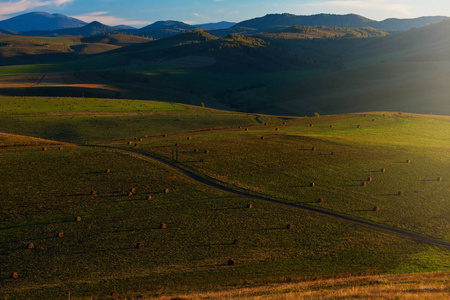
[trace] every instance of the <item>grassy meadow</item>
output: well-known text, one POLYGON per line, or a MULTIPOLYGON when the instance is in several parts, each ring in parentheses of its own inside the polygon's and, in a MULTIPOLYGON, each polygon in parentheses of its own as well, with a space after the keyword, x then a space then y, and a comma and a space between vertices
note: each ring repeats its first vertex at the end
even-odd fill
POLYGON ((336 279, 355 275, 396 274, 447 271, 436 275, 444 281, 448 279, 450 253, 448 249, 309 212, 297 208, 239 196, 198 182, 139 153, 155 155, 202 176, 210 177, 226 186, 290 203, 319 209, 447 242, 450 240, 449 199, 450 129, 448 117, 390 113, 351 114, 301 118, 236 113, 173 103, 106 99, 17 97, 0 97, 0 198, 2 202, 0 220, 0 297, 7 299, 45 298, 56 299, 71 297, 75 299, 110 299, 115 291, 123 298, 167 297, 195 293, 245 288, 331 278, 336 279), (120 149, 93 147, 95 145, 124 148, 120 149), (178 162, 172 159, 177 148, 178 162), (10 278, 17 271, 18 279, 10 278), (231 258, 236 265, 227 264, 231 258))

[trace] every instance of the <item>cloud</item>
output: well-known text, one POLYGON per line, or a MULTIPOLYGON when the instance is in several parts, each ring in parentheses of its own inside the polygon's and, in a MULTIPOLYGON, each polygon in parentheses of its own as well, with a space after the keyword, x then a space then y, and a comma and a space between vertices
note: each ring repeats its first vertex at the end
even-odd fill
POLYGON ((304 4, 300 6, 319 7, 327 7, 351 9, 368 11, 367 10, 387 12, 394 13, 406 17, 412 16, 412 5, 393 3, 392 1, 382 0, 368 0, 364 1, 360 0, 344 0, 342 1, 328 1, 316 3, 304 4))
POLYGON ((149 22, 147 21, 130 20, 122 18, 109 15, 110 11, 96 11, 98 12, 93 12, 81 15, 73 16, 71 16, 71 17, 79 19, 89 23, 95 21, 97 21, 104 24, 113 26, 118 25, 140 26, 144 26, 149 24, 149 22))
POLYGON ((8 1, 0 1, 0 19, 5 19, 9 15, 22 12, 36 8, 40 7, 49 6, 61 6, 65 4, 73 2, 75 0, 20 0, 18 1, 10 0, 8 1))

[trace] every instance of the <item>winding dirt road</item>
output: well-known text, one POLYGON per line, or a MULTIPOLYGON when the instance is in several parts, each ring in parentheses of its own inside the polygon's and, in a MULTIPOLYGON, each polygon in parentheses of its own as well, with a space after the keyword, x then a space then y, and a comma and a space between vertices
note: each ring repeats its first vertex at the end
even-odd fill
POLYGON ((128 150, 116 147, 94 145, 90 145, 86 147, 95 147, 113 150, 125 153, 132 154, 136 157, 147 158, 162 164, 198 182, 220 190, 251 199, 259 200, 286 206, 293 207, 307 211, 314 212, 321 215, 330 217, 341 220, 358 225, 386 232, 395 234, 412 239, 417 241, 439 246, 450 249, 450 243, 402 231, 403 230, 392 228, 378 224, 373 224, 360 220, 344 216, 338 214, 296 204, 288 203, 267 197, 253 195, 243 191, 239 191, 226 186, 217 183, 221 181, 206 176, 202 177, 190 171, 184 169, 170 162, 148 154, 137 152, 139 151, 128 150))

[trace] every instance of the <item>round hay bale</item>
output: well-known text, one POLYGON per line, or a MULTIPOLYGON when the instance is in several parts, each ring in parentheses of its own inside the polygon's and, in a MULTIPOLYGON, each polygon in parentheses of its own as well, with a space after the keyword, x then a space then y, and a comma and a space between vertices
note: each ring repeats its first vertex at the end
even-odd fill
POLYGON ((34 249, 35 247, 34 243, 31 242, 27 244, 27 249, 34 249))
POLYGON ((164 134, 163 137, 167 137, 167 134, 164 134))
POLYGON ((136 189, 134 188, 132 188, 128 191, 134 193, 136 192, 136 189))
POLYGON ((236 263, 233 259, 229 259, 228 261, 228 265, 235 265, 236 263))
POLYGON ((283 125, 286 125, 287 123, 288 122, 283 122, 283 125))
POLYGON ((132 145, 132 142, 130 141, 126 144, 131 145, 132 145))
POLYGON ((129 197, 133 195, 133 193, 132 192, 128 192, 127 195, 128 197, 129 195, 129 197))
POLYGON ((150 196, 149 194, 146 198, 146 200, 151 200, 152 198, 151 194, 150 196))
POLYGON ((364 118, 365 117, 368 115, 364 114, 364 118))
POLYGON ((290 230, 294 228, 294 225, 290 224, 289 224, 285 227, 289 230, 290 230))
POLYGON ((137 243, 136 245, 136 249, 143 249, 144 248, 144 244, 142 243, 137 243))
POLYGON ((357 125, 357 128, 360 129, 361 127, 361 125, 357 125))
POLYGON ((376 119, 372 119, 373 123, 375 120, 376 119))
POLYGON ((90 195, 94 196, 98 194, 97 193, 95 190, 92 190, 90 194, 90 195))
POLYGON ((443 178, 442 177, 438 177, 437 180, 437 181, 442 182, 443 180, 443 178))
POLYGON ((139 147, 139 144, 137 143, 133 146, 138 147, 139 147))
POLYGON ((191 137, 187 137, 187 140, 192 140, 192 138, 191 137))
POLYGON ((313 127, 315 125, 311 124, 310 123, 310 127, 313 127))
POLYGON ((43 146, 42 151, 47 151, 47 149, 48 148, 44 147, 43 146))
POLYGON ((335 156, 335 152, 331 152, 332 157, 334 154, 335 156))
POLYGON ((253 208, 253 206, 250 202, 248 205, 247 203, 247 208, 249 208, 249 209, 253 208))
POLYGON ((63 147, 59 147, 58 150, 61 151, 63 150, 63 147))
POLYGON ((318 149, 316 147, 311 147, 313 148, 310 150, 314 151, 318 149))
POLYGON ((407 165, 408 164, 411 163, 411 160, 406 160, 407 165))
POLYGON ((233 244, 237 245, 241 244, 241 240, 239 238, 235 238, 237 239, 234 239, 233 244))
POLYGON ((242 129, 242 126, 238 126, 239 129, 242 129))
POLYGON ((110 173, 110 169, 106 169, 105 172, 106 173, 110 173))
POLYGON ((205 150, 204 153, 207 154, 211 151, 208 150, 205 150))
POLYGON ((112 292, 111 295, 112 299, 116 299, 120 297, 118 296, 120 296, 118 292, 112 292))
POLYGON ((179 147, 180 145, 181 144, 177 143, 176 142, 175 147, 179 147))
POLYGON ((249 129, 247 128, 245 128, 245 131, 249 131, 249 129))
POLYGON ((168 226, 164 223, 163 223, 161 224, 160 225, 160 229, 166 229, 167 227, 168 226))
POLYGON ((279 131, 279 128, 276 128, 276 131, 279 131))
POLYGON ((57 235, 58 238, 60 238, 64 237, 64 233, 62 232, 58 232, 57 235))
POLYGON ((11 273, 10 277, 13 279, 17 279, 19 276, 20 275, 16 272, 12 272, 14 273, 11 273))
POLYGON ((199 149, 194 149, 194 153, 198 153, 199 151, 199 149))
POLYGON ((384 169, 383 167, 381 170, 382 173, 385 173, 386 171, 385 167, 384 169))
POLYGON ((79 216, 78 215, 75 219, 76 222, 81 222, 82 218, 79 216))
POLYGON ((266 137, 262 136, 261 139, 264 140, 265 138, 266 137))
POLYGON ((367 180, 368 182, 372 182, 373 180, 372 176, 371 178, 370 176, 367 180))
POLYGON ((361 186, 366 187, 367 186, 367 182, 363 182, 362 181, 361 186))
POLYGON ((324 203, 324 199, 323 198, 319 198, 317 202, 318 203, 324 203))
POLYGON ((143 140, 143 138, 140 138, 137 140, 142 142, 143 140))
POLYGON ((398 194, 398 196, 404 196, 404 192, 403 191, 399 191, 398 194))
POLYGON ((373 208, 374 213, 375 212, 376 212, 380 211, 380 207, 376 206, 373 208))
POLYGON ((315 187, 315 183, 313 181, 311 184, 310 182, 310 187, 315 187))
POLYGON ((268 123, 264 123, 265 126, 268 126, 268 123))
POLYGON ((330 128, 333 128, 335 126, 331 125, 330 124, 330 128))
POLYGON ((165 188, 167 189, 164 189, 164 193, 169 193, 169 189, 165 188))

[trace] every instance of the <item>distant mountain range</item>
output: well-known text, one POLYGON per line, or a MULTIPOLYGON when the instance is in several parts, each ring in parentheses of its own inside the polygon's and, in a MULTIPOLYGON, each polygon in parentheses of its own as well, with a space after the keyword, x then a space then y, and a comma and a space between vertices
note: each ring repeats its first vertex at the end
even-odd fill
POLYGON ((216 36, 224 36, 231 33, 246 34, 269 33, 285 29, 294 26, 321 26, 355 28, 368 27, 388 31, 405 31, 415 27, 419 27, 440 22, 449 18, 444 16, 424 17, 413 19, 387 19, 383 21, 376 21, 354 14, 341 15, 327 14, 320 14, 308 16, 301 16, 289 14, 269 14, 263 17, 256 18, 238 23, 225 22, 191 25, 177 21, 159 21, 139 29, 124 25, 112 27, 97 22, 93 22, 88 24, 80 20, 59 14, 50 14, 43 12, 34 12, 14 17, 0 22, 0 33, 34 36, 87 36, 120 33, 149 36, 157 39, 173 35, 189 30, 198 30, 207 31, 216 36))
POLYGON ((87 24, 87 23, 77 19, 69 17, 59 14, 51 14, 44 12, 33 12, 14 17, 6 20, 0 21, 0 29, 4 29, 12 31, 21 32, 33 30, 44 31, 51 31, 60 29, 69 28, 81 27, 87 24))

